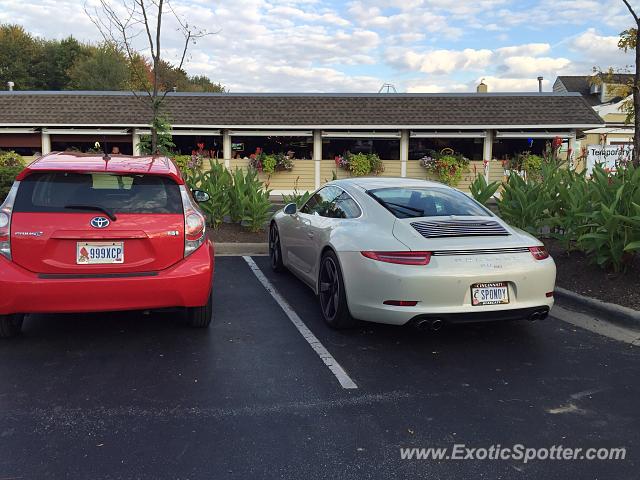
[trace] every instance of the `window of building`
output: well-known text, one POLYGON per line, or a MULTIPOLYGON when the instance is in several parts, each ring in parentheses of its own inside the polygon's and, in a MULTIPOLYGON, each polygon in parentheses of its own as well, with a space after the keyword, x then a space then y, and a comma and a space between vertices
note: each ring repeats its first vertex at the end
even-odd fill
POLYGON ((235 135, 231 137, 232 147, 232 158, 246 158, 255 153, 257 149, 261 149, 265 154, 272 154, 293 152, 293 158, 303 160, 308 159, 312 159, 313 151, 313 138, 305 136, 294 136, 290 137, 284 136, 245 136, 235 135))
POLYGON ((177 155, 190 155, 194 152, 201 152, 205 157, 216 158, 223 158, 222 136, 200 135, 173 135, 172 140, 175 145, 174 150, 177 155))
POLYGON ((399 160, 400 156, 400 152, 399 139, 364 138, 323 138, 323 159, 333 159, 337 156, 343 156, 348 153, 374 153, 384 160, 399 160))
POLYGON ((450 149, 457 153, 459 153, 471 160, 483 160, 484 138, 410 138, 409 143, 409 160, 418 160, 428 155, 430 151, 442 152, 443 150, 450 149))

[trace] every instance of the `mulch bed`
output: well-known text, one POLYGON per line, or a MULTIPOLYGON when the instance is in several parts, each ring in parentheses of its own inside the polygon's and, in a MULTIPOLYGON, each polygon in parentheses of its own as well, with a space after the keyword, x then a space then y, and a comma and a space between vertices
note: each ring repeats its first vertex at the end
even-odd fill
POLYGON ((557 285, 568 290, 587 296, 635 309, 640 311, 640 258, 636 257, 634 263, 627 272, 618 274, 600 269, 598 266, 591 264, 585 255, 580 252, 572 252, 569 256, 553 239, 545 239, 544 243, 552 256, 557 266, 557 285))
POLYGON ((210 238, 215 242, 226 243, 264 243, 268 241, 266 231, 257 232, 257 233, 252 232, 238 224, 223 223, 216 229, 210 228, 208 229, 210 238))

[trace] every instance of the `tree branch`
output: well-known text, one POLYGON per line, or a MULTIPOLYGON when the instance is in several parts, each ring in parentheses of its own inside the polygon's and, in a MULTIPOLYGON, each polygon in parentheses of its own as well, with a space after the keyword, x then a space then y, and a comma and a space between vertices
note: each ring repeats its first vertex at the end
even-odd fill
POLYGON ((622 0, 633 17, 637 25, 640 26, 640 20, 638 16, 633 9, 628 1, 629 0, 622 0))

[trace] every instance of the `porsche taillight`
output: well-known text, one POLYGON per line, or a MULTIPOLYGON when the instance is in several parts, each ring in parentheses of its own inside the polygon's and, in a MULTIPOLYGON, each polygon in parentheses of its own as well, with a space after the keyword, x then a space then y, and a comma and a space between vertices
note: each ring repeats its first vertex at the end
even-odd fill
POLYGON ((407 265, 420 265, 424 266, 429 264, 432 252, 422 251, 362 251, 361 254, 366 257, 375 260, 388 263, 407 265))
POLYGON ((16 181, 11 188, 4 202, 0 207, 0 254, 11 261, 11 247, 10 238, 11 216, 16 195, 20 182, 16 181))
POLYGON ((206 220, 204 216, 196 206, 185 186, 180 186, 185 222, 185 239, 184 256, 185 258, 199 248, 204 242, 206 238, 206 220))
POLYGON ((548 252, 544 246, 535 246, 533 247, 529 247, 529 250, 534 258, 537 260, 543 260, 549 257, 549 253, 548 252))

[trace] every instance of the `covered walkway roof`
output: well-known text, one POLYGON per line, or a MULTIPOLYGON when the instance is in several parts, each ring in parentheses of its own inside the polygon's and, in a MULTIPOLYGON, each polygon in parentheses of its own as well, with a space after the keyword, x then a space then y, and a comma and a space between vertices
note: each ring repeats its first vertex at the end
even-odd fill
MULTIPOLYGON (((330 129, 334 128, 365 129, 529 129, 562 128, 582 129, 601 127, 604 123, 579 93, 484 93, 450 94, 237 94, 173 93, 167 95, 163 108, 173 127, 196 128, 235 128, 282 129, 293 128, 330 129)), ((52 92, 0 91, 0 127, 48 127, 52 126, 103 127, 147 127, 151 120, 151 111, 146 93, 115 92, 59 91, 52 92)))

